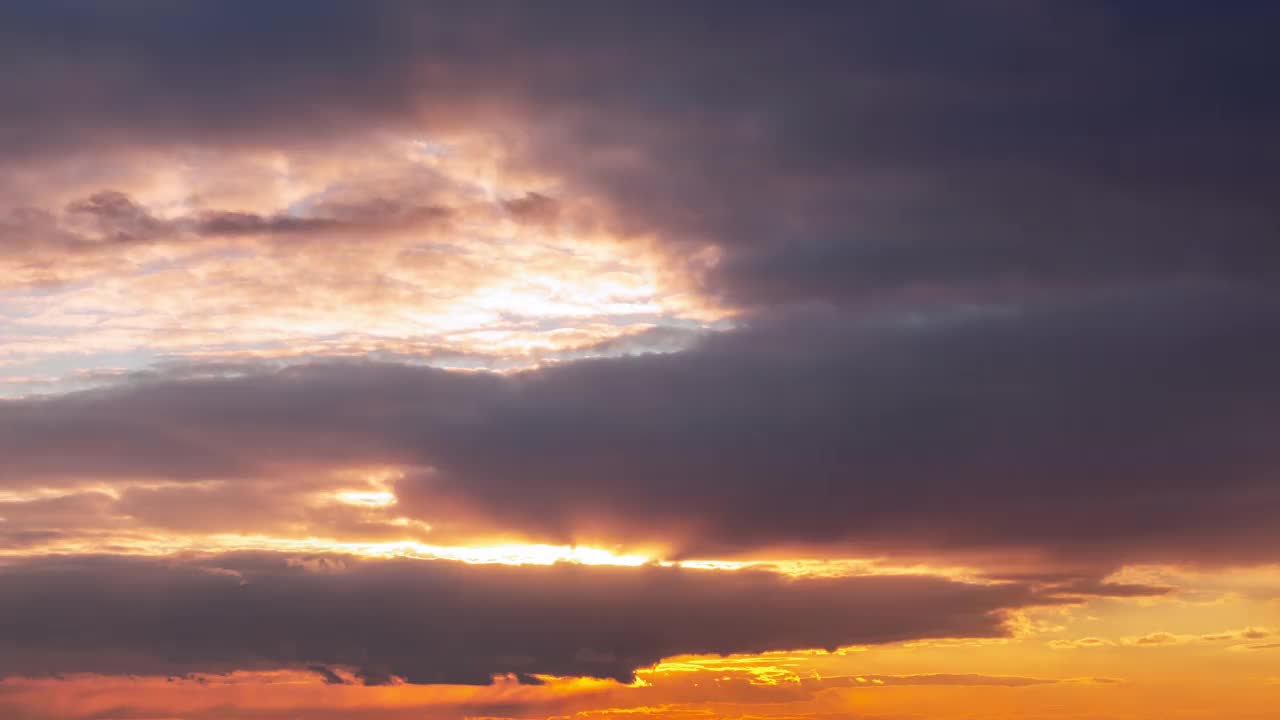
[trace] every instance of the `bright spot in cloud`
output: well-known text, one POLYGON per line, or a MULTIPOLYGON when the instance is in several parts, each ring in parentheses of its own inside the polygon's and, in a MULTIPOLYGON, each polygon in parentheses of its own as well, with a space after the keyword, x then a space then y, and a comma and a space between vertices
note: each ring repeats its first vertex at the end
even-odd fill
POLYGON ((396 496, 389 490, 351 490, 349 491, 339 491, 334 494, 335 499, 344 504, 371 507, 385 507, 395 504, 397 500, 396 496))

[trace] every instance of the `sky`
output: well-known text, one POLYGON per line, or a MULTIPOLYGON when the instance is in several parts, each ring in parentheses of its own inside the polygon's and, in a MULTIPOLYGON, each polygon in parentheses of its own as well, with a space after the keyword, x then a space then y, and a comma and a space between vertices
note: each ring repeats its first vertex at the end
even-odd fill
POLYGON ((356 2, 15 1, 0 4, 0 718, 34 720, 1274 720, 1280 701, 1280 149, 1275 3, 1106 0, 356 2))

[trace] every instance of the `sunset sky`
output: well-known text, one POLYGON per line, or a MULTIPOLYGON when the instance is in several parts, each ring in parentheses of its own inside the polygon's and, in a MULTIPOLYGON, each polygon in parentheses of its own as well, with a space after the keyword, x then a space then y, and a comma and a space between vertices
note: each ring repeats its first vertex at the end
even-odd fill
POLYGON ((520 1, 14 1, 0 3, 0 720, 1277 720, 1280 707, 1280 3, 1164 0, 520 1))

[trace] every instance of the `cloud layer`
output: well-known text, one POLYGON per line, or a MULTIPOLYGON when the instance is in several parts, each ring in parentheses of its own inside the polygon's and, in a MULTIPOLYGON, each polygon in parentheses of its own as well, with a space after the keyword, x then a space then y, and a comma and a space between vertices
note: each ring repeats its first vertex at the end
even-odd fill
MULTIPOLYGON (((338 471, 390 467, 398 514, 428 523, 438 538, 472 540, 506 532, 538 541, 623 543, 703 556, 782 546, 842 546, 870 552, 933 553, 1035 552, 1050 557, 1108 563, 1192 559, 1229 551, 1236 559, 1272 560, 1276 449, 1265 429, 1276 421, 1278 345, 1271 340, 1280 309, 1268 296, 1192 289, 1009 310, 962 310, 925 316, 875 314, 859 320, 828 310, 757 319, 752 328, 712 337, 685 353, 587 361, 505 376, 372 364, 314 365, 235 378, 148 380, 108 390, 0 404, 3 485, 17 489, 94 483, 165 482, 165 487, 125 487, 114 511, 145 523, 242 532, 297 510, 303 495, 364 483, 338 471)), ((56 509, 47 504, 8 507, 6 517, 56 509)))
POLYGON ((632 680, 632 671, 670 656, 691 653, 743 653, 779 649, 890 642, 925 637, 1005 635, 1004 612, 1036 600, 1023 585, 982 586, 918 576, 795 579, 754 571, 730 572, 668 568, 513 567, 424 561, 378 561, 339 557, 294 558, 261 554, 182 561, 101 557, 72 557, 16 563, 0 568, 0 676, 87 673, 161 675, 283 668, 351 668, 367 683, 387 683, 394 675, 411 683, 487 684, 495 674, 586 676, 632 680))

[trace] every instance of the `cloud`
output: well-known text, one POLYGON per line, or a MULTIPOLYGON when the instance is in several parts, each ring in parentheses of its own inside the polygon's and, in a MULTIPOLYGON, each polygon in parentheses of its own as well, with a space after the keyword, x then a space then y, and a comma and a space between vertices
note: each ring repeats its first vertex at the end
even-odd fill
POLYGON ((629 688, 599 681, 569 681, 553 687, 522 685, 513 677, 500 677, 486 686, 364 686, 356 684, 323 684, 312 672, 292 671, 247 672, 239 671, 226 674, 161 677, 68 676, 57 679, 10 678, 0 682, 0 711, 5 717, 26 720, 92 720, 107 717, 159 720, 176 716, 201 720, 225 718, 230 708, 237 718, 280 720, 303 713, 306 717, 340 720, 354 716, 379 720, 455 720, 460 717, 502 717, 556 714, 577 707, 598 707, 629 688))
POLYGON ((1123 642, 1127 644, 1141 647, 1146 646, 1157 646, 1179 644, 1183 642, 1188 638, 1167 632, 1155 632, 1140 637, 1126 638, 1123 642))
MULTIPOLYGON (((538 685, 521 684, 514 676, 501 676, 488 686, 460 687, 399 685, 374 687, 345 684, 316 685, 317 678, 295 670, 170 678, 78 676, 57 680, 16 678, 0 682, 0 709, 23 718, 165 717, 218 718, 234 697, 237 717, 276 719, 300 711, 308 717, 367 717, 382 720, 471 717, 594 717, 610 714, 671 717, 673 713, 725 717, 732 707, 740 706, 741 718, 777 718, 781 703, 804 703, 826 696, 830 690, 872 689, 895 685, 993 687, 1028 687, 1040 685, 1119 682, 1100 678, 1051 679, 967 674, 833 676, 821 678, 791 676, 778 683, 754 682, 750 673, 726 667, 696 672, 643 672, 644 683, 628 687, 605 681, 551 678, 538 685), (59 703, 48 702, 56 690, 59 703)), ((804 706, 786 705, 808 719, 804 706)))
MULTIPOLYGON (((686 292, 688 281, 668 271, 662 256, 590 227, 582 202, 563 203, 563 222, 526 223, 506 208, 505 193, 527 192, 526 180, 501 180, 495 198, 472 176, 475 159, 464 149, 446 161, 420 161, 407 140, 351 141, 351 147, 291 153, 274 161, 287 169, 271 173, 272 159, 238 155, 186 159, 180 179, 133 179, 118 190, 82 189, 60 207, 50 198, 40 207, 0 211, 0 333, 6 337, 0 361, 28 380, 11 384, 45 392, 102 383, 92 375, 106 356, 133 369, 170 361, 264 359, 282 362, 317 356, 402 358, 457 367, 525 367, 554 359, 646 350, 646 331, 694 329, 725 314, 686 292), (228 177, 249 176, 241 185, 228 177)), ((164 168, 166 160, 143 159, 164 168)))
MULTIPOLYGON (((277 214, 273 215, 231 210, 205 210, 191 216, 158 217, 126 193, 115 190, 103 190, 68 204, 64 223, 73 228, 79 225, 93 234, 80 240, 80 248, 93 247, 108 249, 130 243, 150 242, 188 234, 196 237, 283 236, 323 237, 328 234, 394 230, 428 226, 444 222, 453 213, 450 208, 432 205, 404 207, 395 199, 382 198, 353 202, 317 201, 306 215, 277 214)), ((18 212, 19 221, 26 216, 18 212)))
MULTIPOLYGON (((294 478, 368 467, 399 468, 396 512, 432 525, 442 540, 514 535, 552 543, 629 544, 706 557, 770 547, 844 547, 848 552, 980 556, 1013 548, 1109 567, 1125 561, 1230 557, 1236 562, 1268 559, 1277 496, 1267 474, 1280 457, 1262 429, 1273 420, 1280 346, 1269 342, 1280 308, 1254 295, 1188 289, 1024 309, 853 317, 826 311, 758 317, 744 329, 710 337, 686 352, 578 362, 503 376, 371 363, 321 364, 239 377, 140 382, 108 390, 0 404, 0 446, 6 458, 0 482, 11 487, 148 478, 173 482, 222 481, 229 514, 238 492, 257 507, 272 478, 294 478)), ((1078 579, 1058 588, 1080 596, 1162 593, 1149 586, 1109 586, 1078 579)), ((173 507, 199 507, 209 491, 172 487, 162 494, 173 507)), ((139 490, 124 499, 135 508, 162 495, 139 490)))
POLYGON ((1101 647, 1113 646, 1115 643, 1105 639, 1091 636, 1072 640, 1059 639, 1050 641, 1047 646, 1054 649, 1096 648, 1101 647))
POLYGON ((307 668, 322 677, 324 684, 337 685, 345 684, 347 681, 339 675, 330 669, 322 665, 314 665, 307 668))
POLYGON ((1065 573, 1030 572, 996 575, 993 579, 1032 583, 1058 594, 1083 598, 1108 597, 1117 598, 1166 596, 1175 589, 1168 585, 1145 583, 1125 583, 1108 581, 1098 577, 1065 573))
POLYGON ((427 561, 380 561, 338 557, 321 564, 292 562, 282 555, 241 555, 192 560, 107 557, 46 557, 11 563, 0 569, 0 675, 126 674, 175 675, 283 668, 350 667, 367 683, 383 683, 397 676, 411 683, 488 683, 492 675, 509 673, 587 676, 630 680, 635 669, 681 653, 757 653, 765 650, 884 643, 923 637, 1003 636, 1004 610, 1039 601, 1025 586, 983 586, 921 576, 792 579, 759 571, 699 571, 654 567, 627 568, 557 565, 534 568, 427 561))
POLYGON ((1253 627, 1249 627, 1244 629, 1236 631, 1229 631, 1201 636, 1201 640, 1210 641, 1235 640, 1260 640, 1271 636, 1271 631, 1267 629, 1253 627))
MULTIPOLYGON (((956 674, 941 674, 901 675, 867 675, 850 678, 833 678, 831 684, 852 681, 859 684, 904 685, 984 686, 1019 687, 1055 683, 1059 680, 1028 677, 974 674, 970 673, 956 674)), ((828 684, 825 678, 822 685, 828 684)))
MULTIPOLYGON (((1054 649, 1067 649, 1105 647, 1135 647, 1139 648, 1181 645, 1197 642, 1215 643, 1227 640, 1254 640, 1269 637, 1270 631, 1256 628, 1247 628, 1242 630, 1199 635, 1175 633, 1166 631, 1158 631, 1139 636, 1127 636, 1116 640, 1094 637, 1088 637, 1072 640, 1061 639, 1052 641, 1047 645, 1054 649)), ((1228 649, 1237 650, 1252 647, 1247 645, 1233 645, 1228 649)))
MULTIPOLYGON (((1207 19, 1171 6, 1140 22, 1119 6, 1039 6, 1011 11, 1001 2, 957 8, 938 2, 926 14, 895 7, 814 6, 781 14, 765 5, 712 14, 677 6, 606 12, 590 3, 565 3, 558 10, 497 1, 438 8, 376 2, 357 8, 326 2, 255 12, 251 23, 238 6, 93 9, 57 2, 4 10, 5 45, 19 64, 0 86, 12 109, 0 147, 26 165, 126 148, 210 148, 225 151, 324 147, 356 136, 400 134, 436 156, 434 137, 468 128, 495 139, 506 166, 553 179, 562 190, 607 204, 618 228, 651 231, 679 252, 711 242, 726 251, 725 261, 706 276, 706 289, 748 306, 815 299, 867 302, 921 294, 953 298, 1206 277, 1266 285, 1277 277, 1269 241, 1275 222, 1268 200, 1278 108, 1263 64, 1275 9, 1252 4, 1207 19), (948 40, 940 44, 931 28, 946 26, 948 40)), ((535 206, 523 189, 510 206, 515 214, 535 206)))

